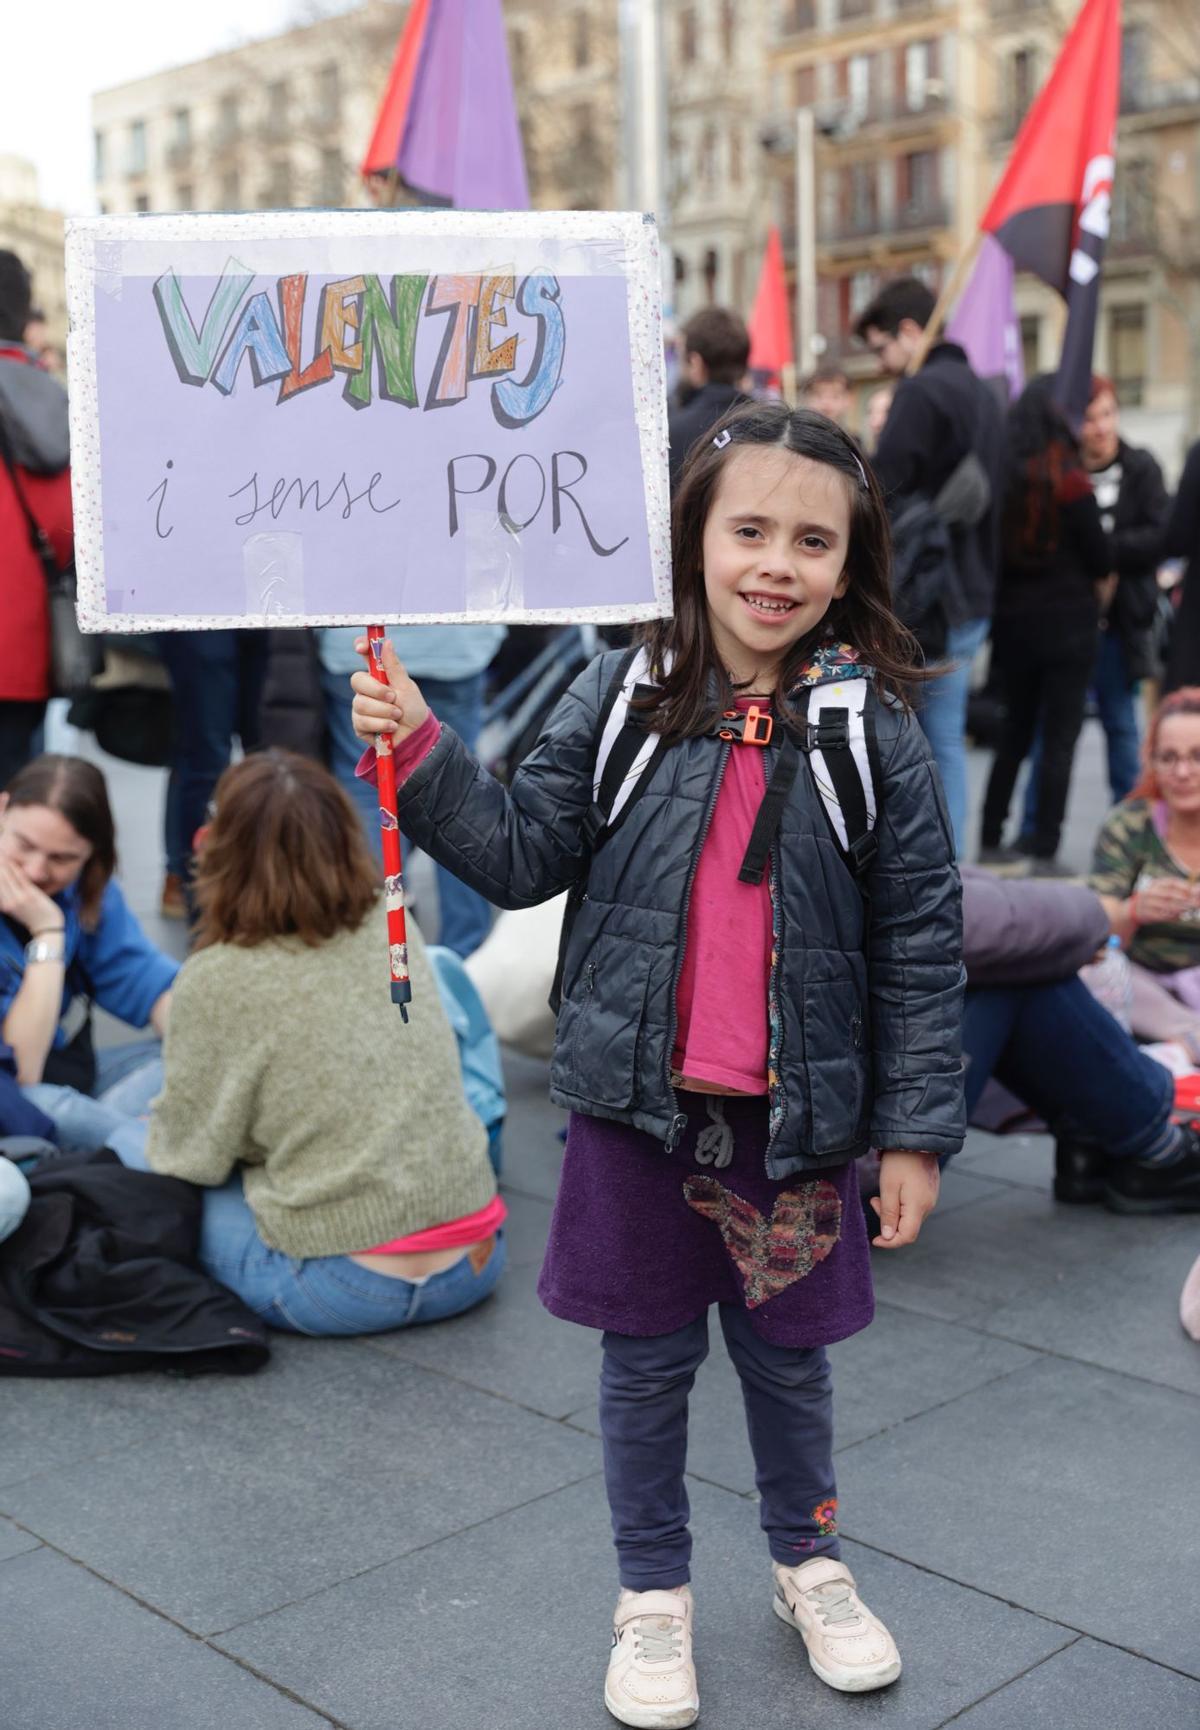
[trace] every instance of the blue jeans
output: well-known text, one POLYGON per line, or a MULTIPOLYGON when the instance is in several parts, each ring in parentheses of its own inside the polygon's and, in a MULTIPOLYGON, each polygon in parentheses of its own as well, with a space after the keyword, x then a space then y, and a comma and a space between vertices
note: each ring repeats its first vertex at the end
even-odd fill
POLYGON ((256 748, 260 737, 260 706, 267 659, 267 633, 262 630, 217 630, 189 632, 164 632, 158 640, 173 686, 175 739, 165 821, 165 851, 169 869, 188 875, 196 831, 205 823, 215 785, 230 761, 233 737, 237 736, 246 752, 256 748))
POLYGON ((965 851, 968 801, 965 733, 972 661, 988 635, 989 620, 976 619, 950 629, 947 637, 945 671, 920 690, 918 717, 940 772, 958 857, 965 851))
POLYGON ((0 1243, 9 1237, 21 1223, 28 1209, 30 1201, 30 1192, 28 1182, 19 1168, 7 1158, 0 1156, 0 1243))
POLYGON ((24 1095, 54 1121, 60 1147, 66 1152, 88 1152, 110 1146, 124 1161, 126 1150, 135 1153, 144 1143, 144 1119, 164 1084, 160 1043, 154 1039, 101 1050, 97 1055, 97 1097, 91 1097, 69 1087, 38 1083, 22 1088, 24 1095))
POLYGON ((1052 984, 968 989, 963 1020, 963 1049, 967 1066, 965 1088, 968 1116, 973 1112, 986 1082, 993 1075, 1055 1128, 1064 1122, 1097 1142, 1110 1157, 1137 1159, 1158 1145, 1174 1102, 1174 1085, 1169 1071, 1145 1055, 1077 976, 1052 984))
MULTIPOLYGON (((1130 679, 1126 654, 1119 636, 1111 629, 1101 633, 1092 687, 1106 737, 1108 774, 1111 800, 1114 806, 1126 798, 1137 780, 1140 768, 1140 741, 1136 704, 1136 682, 1130 679)), ((1040 726, 1030 761, 1026 785, 1022 826, 1022 837, 1032 837, 1036 824, 1042 749, 1040 726)))
MULTIPOLYGON (((607 1489, 622 1586, 637 1591, 668 1589, 690 1578, 689 1503, 685 1483, 688 1399, 696 1372, 708 1353, 708 1313, 666 1336, 636 1337, 604 1332, 600 1388, 600 1417, 607 1489)), ((758 1337, 743 1307, 721 1304, 718 1309, 726 1343, 741 1382, 760 1499, 760 1518, 773 1559, 792 1567, 819 1554, 838 1557, 832 1448, 831 1374, 824 1348, 782 1348, 758 1337)))
MULTIPOLYGON (((423 1280, 406 1280, 382 1275, 343 1256, 296 1259, 268 1247, 259 1236, 252 1211, 245 1200, 241 1174, 237 1171, 222 1187, 204 1189, 199 1261, 208 1275, 232 1291, 267 1324, 282 1331, 318 1336, 346 1336, 381 1332, 445 1319, 473 1308, 492 1292, 506 1266, 505 1232, 497 1231, 486 1260, 478 1268, 470 1256, 423 1280)), ((130 1125, 120 1145, 110 1144, 129 1168, 148 1171, 145 1124, 130 1125)))
MULTIPOLYGON (((378 800, 374 786, 354 776, 364 748, 352 730, 350 682, 344 674, 322 669, 327 734, 330 740, 330 768, 358 808, 375 861, 382 864, 378 800)), ((439 864, 436 869, 439 906, 439 943, 464 959, 480 946, 490 929, 491 917, 487 901, 439 864)), ((471 750, 475 748, 481 725, 485 675, 481 673, 455 680, 421 679, 421 689, 439 720, 451 727, 471 750)))

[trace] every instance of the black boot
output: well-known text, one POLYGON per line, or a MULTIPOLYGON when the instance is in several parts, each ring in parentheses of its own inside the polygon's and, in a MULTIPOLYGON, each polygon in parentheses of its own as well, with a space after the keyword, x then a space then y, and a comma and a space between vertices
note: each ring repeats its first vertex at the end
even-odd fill
POLYGON ((1200 1212, 1200 1131, 1194 1123, 1183 1126, 1184 1145, 1180 1157, 1168 1164, 1150 1164, 1132 1160, 1110 1160, 1105 1169, 1104 1202, 1113 1211, 1124 1213, 1200 1212))
POLYGON ((1064 1130, 1056 1139, 1053 1193, 1056 1201, 1071 1204, 1097 1203, 1104 1199, 1104 1182, 1108 1159, 1099 1143, 1075 1132, 1064 1130))

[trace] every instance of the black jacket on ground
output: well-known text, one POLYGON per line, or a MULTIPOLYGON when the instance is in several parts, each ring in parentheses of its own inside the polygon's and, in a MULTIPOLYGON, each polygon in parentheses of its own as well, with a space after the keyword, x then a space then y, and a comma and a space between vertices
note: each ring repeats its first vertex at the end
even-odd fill
POLYGON ((1165 690, 1200 684, 1200 442, 1196 442, 1189 451, 1159 552, 1161 558, 1181 558, 1187 560, 1181 604, 1174 625, 1165 690))
POLYGON ((894 517, 914 495, 932 500, 964 457, 974 452, 988 478, 993 503, 975 527, 954 529, 951 536, 957 571, 956 593, 946 597, 946 612, 950 625, 991 616, 999 563, 999 526, 1004 474, 1004 422, 997 394, 971 370, 965 351, 956 343, 936 343, 919 372, 899 383, 872 462, 894 517))
MULTIPOLYGON (((765 1164, 772 1179, 843 1163, 873 1147, 955 1153, 965 1131, 960 1052, 962 989, 960 887, 940 784, 916 717, 892 702, 873 703, 881 778, 877 854, 865 877, 871 910, 837 846, 810 768, 802 764, 786 795, 769 864, 776 932, 772 973, 771 1129, 765 1164)), ((693 736, 672 745, 593 854, 588 843, 598 830, 593 791, 600 713, 622 655, 602 654, 575 680, 507 790, 483 769, 449 727, 397 792, 402 827, 432 858, 499 907, 529 907, 586 881, 566 950, 550 1080, 552 1100, 586 1115, 626 1122, 673 1145, 681 1107, 670 1082, 678 983, 692 880, 731 748, 715 736, 693 736)), ((768 780, 778 752, 774 741, 765 748, 768 780)))
POLYGON ((1109 616, 1109 629, 1116 631, 1124 648, 1131 678, 1149 677, 1156 671, 1151 643, 1158 599, 1157 572, 1163 531, 1170 507, 1161 468, 1151 452, 1119 442, 1118 460, 1121 466, 1121 478, 1111 536, 1116 570, 1120 578, 1109 616))
POLYGON ((262 1367, 270 1356, 264 1324, 233 1294, 207 1276, 196 1264, 203 1193, 181 1180, 126 1169, 109 1150, 84 1157, 46 1161, 30 1176, 31 1204, 21 1226, 0 1245, 0 1376, 84 1376, 159 1367, 190 1375, 215 1370, 247 1374, 262 1367))
POLYGON ((689 396, 683 405, 673 401, 669 406, 670 481, 673 488, 686 457, 694 443, 721 420, 728 411, 749 399, 734 385, 709 382, 689 396))

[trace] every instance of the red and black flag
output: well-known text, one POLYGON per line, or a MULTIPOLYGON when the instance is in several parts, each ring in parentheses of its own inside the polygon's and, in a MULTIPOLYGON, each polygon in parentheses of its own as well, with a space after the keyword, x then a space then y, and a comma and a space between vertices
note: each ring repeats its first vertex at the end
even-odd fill
POLYGON ((997 238, 1019 269, 1028 269, 1064 296, 1069 310, 1055 397, 1076 425, 1089 398, 1102 255, 1108 234, 1115 158, 1120 59, 1120 0, 1085 0, 1048 80, 1030 110, 1018 134, 1010 162, 980 225, 997 238))

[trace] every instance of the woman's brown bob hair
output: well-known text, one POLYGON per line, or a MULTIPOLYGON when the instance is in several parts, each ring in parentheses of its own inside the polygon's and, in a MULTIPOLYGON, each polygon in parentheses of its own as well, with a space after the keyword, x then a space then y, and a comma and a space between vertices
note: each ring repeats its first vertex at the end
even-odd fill
POLYGON ((227 942, 249 947, 280 936, 297 936, 312 947, 344 930, 356 930, 377 900, 378 880, 359 819, 349 798, 322 764, 289 751, 271 750, 251 755, 223 773, 215 792, 215 813, 198 856, 194 889, 199 914, 195 948, 227 942))
POLYGON ((46 753, 25 764, 7 786, 8 808, 46 807, 60 815, 93 850, 78 877, 81 925, 88 931, 96 929, 103 893, 116 868, 115 826, 104 777, 98 766, 75 756, 46 753))
POLYGON ((780 448, 834 469, 843 477, 851 500, 850 534, 846 562, 847 588, 814 629, 791 647, 780 667, 773 699, 780 715, 792 713, 787 700, 805 663, 826 639, 848 642, 876 672, 878 683, 904 700, 907 688, 923 678, 919 646, 891 609, 891 531, 879 483, 847 434, 825 416, 778 402, 744 404, 725 417, 691 449, 681 472, 672 510, 673 617, 646 627, 645 635, 657 689, 644 703, 651 727, 673 739, 707 731, 733 697, 732 685, 713 643, 703 573, 703 535, 723 470, 738 450, 747 446, 780 448))

